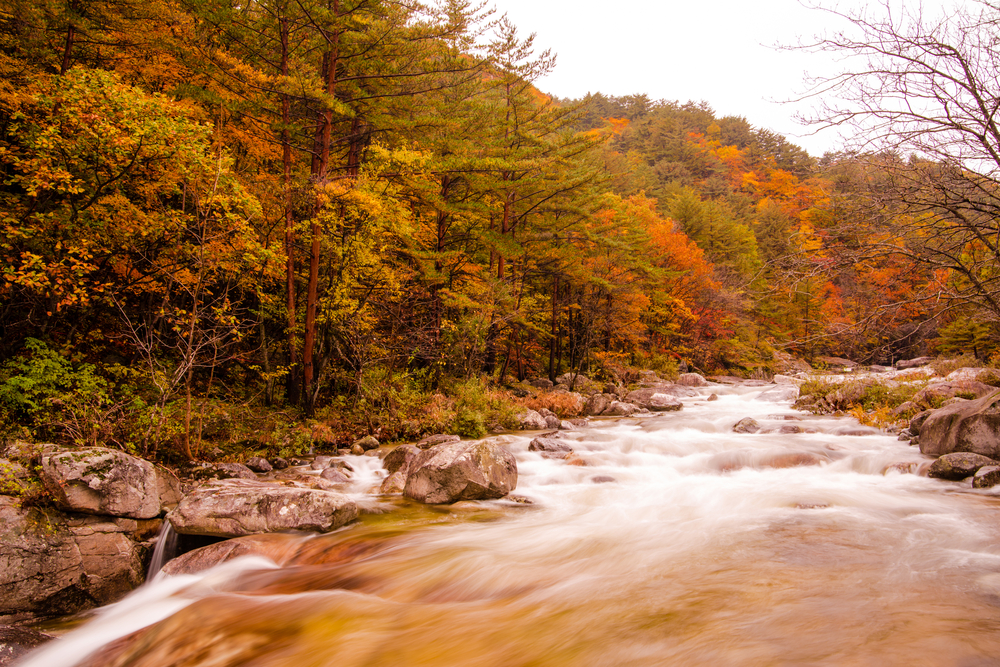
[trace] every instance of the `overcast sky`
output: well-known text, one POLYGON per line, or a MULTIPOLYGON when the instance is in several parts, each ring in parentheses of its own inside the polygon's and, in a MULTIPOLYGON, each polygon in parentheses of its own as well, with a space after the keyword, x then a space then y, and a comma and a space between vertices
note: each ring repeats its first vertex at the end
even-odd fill
MULTIPOLYGON (((548 48, 558 55, 555 71, 537 84, 543 91, 561 97, 577 98, 594 91, 616 96, 645 93, 652 99, 707 101, 719 117, 730 115, 743 116, 754 126, 778 132, 816 156, 839 147, 839 138, 827 132, 813 136, 793 119, 796 110, 809 110, 801 105, 780 103, 802 92, 804 74, 832 73, 835 65, 828 57, 774 49, 775 44, 791 45, 829 30, 847 27, 826 12, 806 8, 797 0, 571 0, 495 0, 498 13, 506 13, 524 36, 536 32, 536 52, 548 48)), ((924 11, 937 13, 956 3, 945 0, 923 1, 924 11)), ((840 1, 841 8, 860 4, 858 0, 840 1)), ((892 0, 910 7, 920 3, 904 0, 892 0)))

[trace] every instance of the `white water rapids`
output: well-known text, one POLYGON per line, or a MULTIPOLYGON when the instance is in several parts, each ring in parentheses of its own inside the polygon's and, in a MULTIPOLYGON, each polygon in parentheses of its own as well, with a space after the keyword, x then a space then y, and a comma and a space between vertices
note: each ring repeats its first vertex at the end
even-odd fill
POLYGON ((814 418, 757 398, 762 388, 712 386, 701 397, 685 399, 684 411, 597 422, 591 427, 563 434, 586 466, 571 465, 527 451, 530 435, 500 436, 518 458, 518 493, 534 504, 495 501, 434 509, 360 493, 377 476, 371 459, 358 458, 357 498, 389 511, 365 515, 359 523, 322 537, 287 536, 312 554, 276 568, 258 558, 233 561, 201 574, 159 578, 29 658, 23 665, 37 667, 80 664, 164 666, 290 665, 294 667, 374 665, 508 666, 549 665, 951 665, 959 667, 1000 664, 1000 492, 885 470, 890 464, 927 461, 916 448, 845 419, 814 418), (770 433, 735 434, 733 424, 752 416, 770 433), (86 659, 88 653, 145 625, 146 629, 86 659), (800 426, 806 433, 778 433, 781 427, 800 426))

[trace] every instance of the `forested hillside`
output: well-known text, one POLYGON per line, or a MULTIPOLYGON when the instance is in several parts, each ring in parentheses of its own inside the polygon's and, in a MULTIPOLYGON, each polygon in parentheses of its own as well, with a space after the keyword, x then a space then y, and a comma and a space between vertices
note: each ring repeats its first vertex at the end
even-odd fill
POLYGON ((980 355, 992 352, 991 331, 954 311, 935 321, 927 297, 941 296, 952 276, 890 253, 861 252, 875 241, 896 244, 904 208, 860 208, 854 195, 891 177, 878 164, 906 164, 899 155, 809 155, 783 137, 735 117, 717 118, 708 104, 596 95, 580 100, 555 99, 536 86, 555 59, 484 6, 461 0, 431 6, 366 0, 232 3, 215 0, 97 0, 79 3, 15 0, 0 12, 0 364, 0 408, 11 432, 194 456, 213 429, 241 442, 237 414, 253 416, 252 442, 295 448, 297 431, 274 427, 309 417, 313 435, 367 431, 400 438, 447 426, 472 436, 505 420, 501 388, 529 378, 581 371, 596 379, 623 383, 633 368, 676 369, 681 362, 706 372, 765 375, 774 371, 776 349, 810 359, 831 354, 880 363, 936 345, 946 350, 974 340, 980 355))

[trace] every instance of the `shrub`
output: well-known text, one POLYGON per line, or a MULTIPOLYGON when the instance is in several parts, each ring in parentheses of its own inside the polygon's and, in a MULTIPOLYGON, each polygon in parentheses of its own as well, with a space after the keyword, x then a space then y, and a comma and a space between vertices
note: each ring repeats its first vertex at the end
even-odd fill
POLYGON ((575 396, 567 392, 542 392, 536 396, 524 398, 521 403, 526 407, 533 410, 538 411, 544 408, 551 411, 561 418, 565 419, 578 416, 582 407, 575 396))

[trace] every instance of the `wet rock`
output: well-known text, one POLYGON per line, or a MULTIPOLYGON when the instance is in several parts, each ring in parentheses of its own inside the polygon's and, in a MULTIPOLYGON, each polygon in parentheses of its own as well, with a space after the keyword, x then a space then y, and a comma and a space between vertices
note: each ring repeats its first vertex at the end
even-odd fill
POLYGON ((161 508, 155 468, 152 464, 117 450, 96 447, 77 451, 67 451, 42 457, 41 478, 57 507, 76 512, 143 519, 159 516, 161 508))
POLYGON ((715 401, 719 400, 719 398, 717 394, 713 393, 707 398, 707 401, 715 401))
POLYGON ((166 563, 161 571, 171 576, 201 572, 233 559, 243 556, 257 555, 266 557, 275 562, 282 562, 295 547, 296 543, 287 539, 286 535, 274 534, 260 534, 224 540, 198 548, 180 555, 166 563))
POLYGON ((521 430, 541 430, 547 428, 545 420, 539 413, 528 408, 519 418, 519 425, 521 430))
POLYGON ((18 614, 65 615, 116 601, 143 582, 145 574, 144 559, 147 549, 142 543, 158 530, 162 521, 87 515, 65 515, 55 511, 20 507, 16 499, 0 495, 0 622, 18 614))
POLYGON ((270 462, 266 459, 258 456, 259 457, 252 457, 245 462, 246 467, 256 473, 265 473, 270 472, 274 469, 270 462))
POLYGON ((329 455, 320 455, 315 457, 309 464, 311 469, 316 470, 323 470, 327 468, 335 458, 329 455))
POLYGON ((827 458, 811 452, 802 452, 788 451, 767 455, 762 458, 759 463, 760 467, 765 467, 777 469, 781 469, 794 467, 819 465, 823 463, 828 462, 827 458))
POLYGON ((617 481, 614 477, 606 475, 597 475, 590 478, 590 481, 595 484, 610 483, 616 483, 617 481))
POLYGON ((742 419, 735 424, 732 430, 736 433, 749 434, 757 433, 761 428, 758 422, 752 418, 748 417, 742 419))
POLYGON ((569 445, 562 441, 551 438, 538 437, 532 440, 529 444, 529 451, 540 452, 543 457, 548 458, 564 458, 573 451, 569 445))
POLYGON ((942 456, 933 462, 928 472, 928 477, 957 481, 973 475, 982 467, 997 464, 993 459, 979 454, 967 452, 953 452, 942 456))
MULTIPOLYGON (((996 459, 1000 457, 1000 391, 996 391, 982 398, 951 405, 932 412, 919 427, 919 440, 921 453, 931 456, 939 456, 953 452, 970 452, 996 459)), ((911 420, 911 432, 914 424, 911 420)))
POLYGON ((434 435, 428 436, 416 443, 415 447, 422 449, 427 449, 436 445, 461 441, 461 436, 450 434, 436 434, 434 435))
POLYGON ((560 420, 558 427, 559 430, 576 430, 577 427, 571 422, 567 420, 560 420))
POLYGON ((701 387, 708 386, 708 382, 702 375, 695 373, 684 373, 679 376, 676 383, 683 386, 696 387, 701 387))
POLYGON ((177 533, 229 537, 287 530, 327 532, 354 520, 358 514, 357 505, 349 498, 341 494, 322 490, 297 488, 253 480, 231 479, 210 482, 187 495, 168 517, 177 533))
POLYGON ((914 436, 909 430, 903 430, 898 434, 897 441, 904 441, 908 442, 912 440, 914 436))
POLYGON ((886 465, 881 472, 883 476, 890 473, 907 474, 915 474, 918 469, 918 464, 915 462, 899 462, 886 465))
POLYGON ((986 465, 977 470, 973 478, 973 488, 991 488, 1000 483, 1000 465, 986 465))
POLYGON ((350 454, 356 456, 363 456, 366 450, 360 445, 355 444, 350 447, 350 454))
POLYGON ((606 410, 601 414, 608 416, 630 416, 636 413, 640 408, 634 404, 618 401, 612 401, 606 410))
POLYGON ((823 509, 831 507, 828 503, 797 503, 796 506, 797 509, 809 510, 816 509, 823 509))
POLYGON ((368 435, 352 443, 351 449, 353 450, 354 446, 360 446, 365 451, 373 450, 379 448, 380 442, 374 436, 368 435))
POLYGON ((276 457, 272 459, 271 463, 274 470, 283 470, 288 468, 290 464, 289 461, 281 457, 276 457))
POLYGON ((13 664, 17 660, 33 650, 53 639, 53 637, 29 628, 6 626, 0 626, 0 667, 13 664))
POLYGON ((572 466, 583 467, 590 466, 588 462, 578 454, 571 454, 565 460, 565 464, 572 466))
POLYGON ((512 454, 503 446, 487 442, 460 442, 437 446, 421 452, 413 462, 404 487, 404 495, 418 501, 433 504, 452 503, 461 500, 473 500, 499 498, 505 496, 517 487, 517 464, 512 454))
POLYGON ((544 418, 546 422, 546 428, 551 429, 559 429, 561 421, 557 416, 553 415, 546 415, 544 418))
POLYGON ((592 394, 586 401, 583 407, 584 414, 597 416, 603 414, 609 407, 616 398, 609 394, 592 394))
POLYGON ((333 483, 344 483, 349 481, 349 478, 341 470, 331 467, 321 471, 320 478, 333 483))

